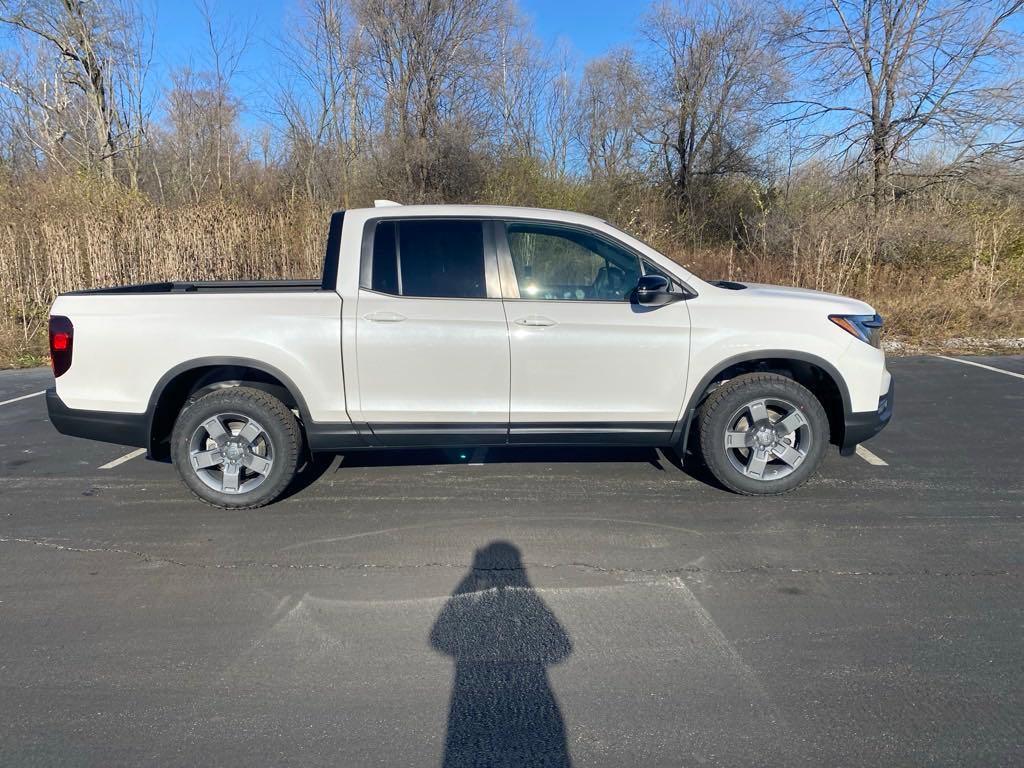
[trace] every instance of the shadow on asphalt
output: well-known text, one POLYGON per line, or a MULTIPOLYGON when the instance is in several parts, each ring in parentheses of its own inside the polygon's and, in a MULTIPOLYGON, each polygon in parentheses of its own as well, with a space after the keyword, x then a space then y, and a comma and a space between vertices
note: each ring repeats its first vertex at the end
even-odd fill
POLYGON ((300 493, 312 485, 324 475, 331 467, 336 457, 332 454, 316 454, 303 465, 280 498, 282 500, 300 493))
MULTIPOLYGON (((703 484, 721 490, 721 486, 698 457, 690 452, 684 457, 672 449, 658 448, 598 447, 581 446, 577 447, 493 447, 486 449, 484 464, 575 463, 645 463, 660 471, 679 471, 703 484)), ((460 448, 442 449, 381 449, 358 451, 342 454, 318 454, 304 465, 281 498, 285 498, 298 494, 316 482, 330 470, 336 458, 340 459, 335 472, 356 468, 432 466, 467 464, 474 460, 474 449, 460 448)))
POLYGON ((473 564, 447 601, 430 632, 430 644, 436 651, 452 658, 455 664, 442 768, 462 768, 471 766, 568 768, 571 764, 563 716, 548 679, 547 668, 568 659, 573 649, 569 635, 529 582, 518 548, 508 542, 494 541, 475 553, 473 564))
MULTIPOLYGON (((673 449, 636 447, 507 447, 487 447, 483 464, 574 463, 639 463, 648 464, 658 471, 679 471, 701 483, 721 490, 723 488, 708 470, 701 459, 689 450, 684 457, 673 449)), ((381 467, 452 465, 473 462, 474 449, 449 448, 445 449, 379 449, 353 452, 341 455, 339 469, 381 467)), ((320 473, 326 472, 326 466, 320 473)))

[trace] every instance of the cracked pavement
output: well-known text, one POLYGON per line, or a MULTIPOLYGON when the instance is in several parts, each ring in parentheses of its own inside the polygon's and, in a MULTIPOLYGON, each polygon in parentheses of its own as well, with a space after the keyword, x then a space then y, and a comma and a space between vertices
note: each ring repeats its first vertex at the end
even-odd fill
MULTIPOLYGON (((1024 461, 1014 429, 1024 411, 1024 381, 925 356, 889 361, 897 381, 896 420, 867 446, 890 467, 830 455, 818 479, 789 497, 751 500, 722 492, 659 452, 639 450, 489 450, 483 466, 471 466, 454 451, 353 454, 316 468, 293 495, 273 507, 247 512, 216 510, 196 502, 178 482, 171 467, 137 458, 111 470, 98 469, 128 449, 61 437, 47 423, 42 397, 0 408, 0 765, 233 765, 438 766, 472 746, 471 764, 563 765, 1018 765, 1024 762, 1024 600, 1024 461)), ((49 386, 46 371, 0 372, 0 402, 49 386)), ((981 359, 982 363, 1024 372, 1024 358, 981 359)))

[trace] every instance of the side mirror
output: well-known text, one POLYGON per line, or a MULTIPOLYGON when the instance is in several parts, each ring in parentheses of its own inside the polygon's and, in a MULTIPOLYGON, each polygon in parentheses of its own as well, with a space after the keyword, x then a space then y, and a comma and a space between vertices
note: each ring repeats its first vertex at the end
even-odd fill
POLYGON ((678 294, 672 293, 670 281, 663 276, 654 274, 641 276, 633 293, 638 304, 649 306, 662 306, 682 297, 678 294))

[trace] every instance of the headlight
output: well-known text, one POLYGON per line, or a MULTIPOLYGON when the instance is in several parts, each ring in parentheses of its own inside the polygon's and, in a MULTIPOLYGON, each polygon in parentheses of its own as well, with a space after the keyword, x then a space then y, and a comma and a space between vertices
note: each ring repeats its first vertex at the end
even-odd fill
POLYGON ((829 320, 842 329, 861 340, 877 348, 881 346, 881 330, 884 324, 881 315, 876 314, 872 315, 830 315, 829 320))

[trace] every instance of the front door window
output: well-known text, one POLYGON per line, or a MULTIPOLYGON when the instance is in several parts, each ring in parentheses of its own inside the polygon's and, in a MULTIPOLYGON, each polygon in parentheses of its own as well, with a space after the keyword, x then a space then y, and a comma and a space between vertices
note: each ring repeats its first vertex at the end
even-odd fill
POLYGON ((507 224, 507 239, 521 299, 572 301, 627 301, 641 274, 640 262, 637 256, 587 232, 558 226, 517 222, 507 224))

